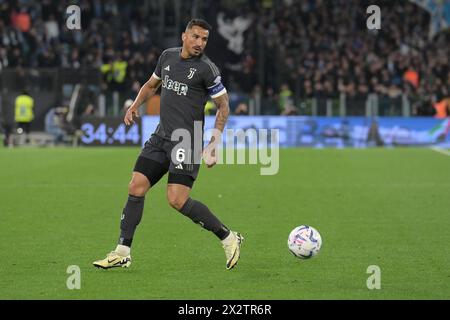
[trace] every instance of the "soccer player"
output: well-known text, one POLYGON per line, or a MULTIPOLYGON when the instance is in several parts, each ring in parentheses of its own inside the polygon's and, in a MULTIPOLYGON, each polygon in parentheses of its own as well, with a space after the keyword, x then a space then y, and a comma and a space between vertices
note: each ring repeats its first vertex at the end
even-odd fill
POLYGON ((125 125, 130 125, 138 115, 138 107, 147 99, 153 96, 162 83, 161 97, 160 123, 143 148, 136 162, 129 187, 129 196, 123 211, 120 227, 121 231, 117 247, 102 260, 95 261, 93 265, 100 268, 129 267, 131 263, 130 249, 136 228, 140 221, 143 213, 145 195, 151 187, 156 185, 161 178, 168 172, 167 197, 170 205, 195 223, 212 232, 221 240, 226 256, 226 269, 232 269, 239 260, 241 243, 244 239, 240 234, 229 229, 202 202, 192 199, 189 195, 200 168, 199 161, 192 161, 194 145, 200 143, 193 138, 201 139, 200 146, 203 145, 203 135, 194 135, 194 122, 200 123, 203 131, 204 109, 208 94, 217 106, 215 130, 211 140, 201 154, 208 168, 214 166, 217 161, 214 144, 220 139, 229 114, 229 101, 226 89, 221 82, 219 70, 203 52, 207 43, 211 27, 206 21, 199 19, 192 19, 182 34, 183 47, 179 48, 171 48, 164 51, 160 56, 154 73, 141 89, 133 103, 128 109, 124 118, 125 125), (192 150, 178 149, 179 141, 172 141, 172 133, 177 129, 186 129, 192 138, 188 145, 192 150))

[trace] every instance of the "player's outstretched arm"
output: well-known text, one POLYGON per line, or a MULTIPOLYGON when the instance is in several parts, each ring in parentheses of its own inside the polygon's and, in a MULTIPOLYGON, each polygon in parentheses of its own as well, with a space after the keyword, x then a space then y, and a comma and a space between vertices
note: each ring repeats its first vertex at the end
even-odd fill
POLYGON ((161 83, 161 80, 156 78, 152 75, 150 79, 143 85, 138 94, 132 105, 128 109, 125 115, 124 120, 125 125, 131 125, 134 121, 134 117, 139 117, 138 108, 144 102, 155 94, 161 83))
POLYGON ((203 158, 208 168, 209 168, 215 165, 217 161, 215 150, 217 143, 221 142, 220 138, 225 126, 230 112, 229 103, 229 98, 227 93, 225 93, 218 97, 213 99, 217 109, 215 124, 215 129, 211 139, 208 145, 205 149, 203 153, 203 158))

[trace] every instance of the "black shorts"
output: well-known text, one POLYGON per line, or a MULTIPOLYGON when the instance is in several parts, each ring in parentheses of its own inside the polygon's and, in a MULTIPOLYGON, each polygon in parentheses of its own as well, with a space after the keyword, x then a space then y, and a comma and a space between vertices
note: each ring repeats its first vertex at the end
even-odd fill
POLYGON ((198 175, 200 165, 196 164, 184 163, 188 161, 172 161, 171 157, 172 151, 177 144, 177 143, 162 138, 154 134, 146 142, 135 164, 134 171, 144 174, 148 179, 152 187, 169 171, 168 183, 181 184, 191 188, 198 175))

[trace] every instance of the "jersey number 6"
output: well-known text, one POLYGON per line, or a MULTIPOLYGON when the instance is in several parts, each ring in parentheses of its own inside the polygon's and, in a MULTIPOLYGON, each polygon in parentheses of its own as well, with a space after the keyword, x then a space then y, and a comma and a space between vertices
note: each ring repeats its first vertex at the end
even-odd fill
POLYGON ((181 148, 176 151, 176 157, 178 162, 183 162, 185 159, 185 150, 181 148))

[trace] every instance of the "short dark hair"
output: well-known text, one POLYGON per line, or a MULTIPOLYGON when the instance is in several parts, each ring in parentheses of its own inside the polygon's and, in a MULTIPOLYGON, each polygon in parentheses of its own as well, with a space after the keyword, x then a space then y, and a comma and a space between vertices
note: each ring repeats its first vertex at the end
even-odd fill
POLYGON ((212 29, 211 25, 209 23, 202 19, 193 19, 189 21, 186 27, 186 30, 190 29, 194 26, 198 26, 209 31, 213 30, 212 29))

